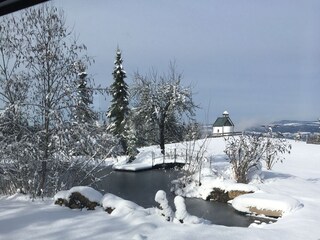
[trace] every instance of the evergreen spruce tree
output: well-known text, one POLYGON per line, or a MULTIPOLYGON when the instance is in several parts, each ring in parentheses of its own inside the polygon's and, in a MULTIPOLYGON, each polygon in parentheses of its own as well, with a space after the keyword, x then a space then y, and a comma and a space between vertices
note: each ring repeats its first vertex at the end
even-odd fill
POLYGON ((86 76, 87 78, 87 73, 85 72, 85 68, 80 62, 76 64, 78 66, 75 66, 78 72, 78 76, 79 78, 76 84, 77 84, 76 108, 75 115, 75 119, 78 124, 85 124, 89 125, 93 123, 94 120, 97 120, 97 114, 92 110, 93 109, 89 106, 93 104, 92 95, 92 91, 88 86, 86 76))
POLYGON ((114 81, 110 87, 110 93, 112 97, 111 105, 107 113, 107 117, 110 122, 108 129, 112 134, 118 138, 123 149, 126 154, 128 149, 128 144, 126 140, 127 133, 126 132, 128 122, 129 112, 130 112, 128 99, 129 95, 128 90, 128 85, 124 80, 126 77, 126 73, 123 68, 122 63, 123 62, 120 49, 118 47, 116 54, 116 59, 114 63, 114 69, 112 74, 114 81))
POLYGON ((86 66, 80 61, 73 64, 77 73, 77 78, 75 82, 74 102, 72 110, 72 122, 71 126, 66 125, 63 127, 69 127, 68 134, 69 132, 68 151, 70 155, 92 156, 95 155, 96 150, 95 149, 94 143, 92 143, 92 139, 96 137, 96 126, 95 122, 98 118, 97 117, 97 113, 93 111, 91 106, 93 103, 93 97, 92 99, 93 92, 91 84, 87 80, 86 66))

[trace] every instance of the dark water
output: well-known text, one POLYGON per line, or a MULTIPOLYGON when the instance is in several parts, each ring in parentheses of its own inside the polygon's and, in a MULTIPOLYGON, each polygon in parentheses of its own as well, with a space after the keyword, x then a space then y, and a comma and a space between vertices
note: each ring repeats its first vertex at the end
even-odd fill
MULTIPOLYGON (((172 169, 166 170, 161 169, 137 172, 125 172, 113 171, 107 168, 106 173, 111 173, 103 181, 98 184, 99 191, 112 193, 120 197, 134 202, 146 208, 158 206, 154 199, 155 195, 158 190, 163 190, 167 193, 167 197, 170 205, 174 210, 173 200, 175 196, 170 190, 172 186, 171 181, 178 178, 182 174, 178 171, 172 169)), ((246 215, 244 215, 235 211, 232 207, 225 203, 211 202, 193 198, 189 200, 187 197, 186 202, 187 210, 190 214, 209 220, 214 224, 229 226, 247 227, 257 219, 246 215)))

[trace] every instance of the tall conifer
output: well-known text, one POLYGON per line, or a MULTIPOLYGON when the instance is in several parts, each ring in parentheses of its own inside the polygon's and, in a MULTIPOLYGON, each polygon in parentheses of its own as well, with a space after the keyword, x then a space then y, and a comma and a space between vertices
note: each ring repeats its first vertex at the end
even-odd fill
POLYGON ((114 69, 112 74, 114 81, 110 87, 110 93, 112 97, 111 104, 110 108, 108 109, 107 116, 109 120, 110 124, 108 130, 117 137, 119 138, 124 151, 127 152, 126 133, 125 134, 126 129, 126 125, 128 121, 129 113, 130 112, 128 98, 129 98, 128 85, 124 80, 126 77, 126 73, 123 68, 122 63, 123 62, 120 49, 118 48, 116 52, 116 58, 114 62, 114 69))

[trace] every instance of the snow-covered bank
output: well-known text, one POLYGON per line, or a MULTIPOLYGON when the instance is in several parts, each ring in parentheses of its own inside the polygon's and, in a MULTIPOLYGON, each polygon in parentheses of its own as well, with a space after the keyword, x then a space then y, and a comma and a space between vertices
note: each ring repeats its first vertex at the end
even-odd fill
POLYGON ((114 164, 113 167, 114 170, 129 171, 139 171, 151 169, 155 167, 156 166, 160 166, 164 164, 181 163, 185 163, 185 159, 179 155, 175 154, 177 155, 174 156, 173 152, 169 150, 169 154, 168 154, 164 157, 160 149, 154 146, 150 147, 147 147, 139 149, 139 153, 134 161, 130 163, 127 163, 127 161, 121 161, 114 164))
MULTIPOLYGON (((148 209, 141 214, 139 207, 133 209, 138 209, 137 215, 131 211, 119 211, 120 214, 107 214, 101 207, 94 211, 81 210, 72 210, 68 208, 53 205, 53 200, 37 201, 33 202, 24 196, 6 197, 0 197, 0 239, 108 239, 210 239, 218 239, 222 240, 231 239, 246 239, 250 240, 263 239, 298 239, 312 239, 316 240, 320 238, 319 220, 320 204, 320 145, 308 145, 304 143, 292 141, 292 153, 287 156, 283 164, 277 164, 273 171, 263 171, 262 182, 255 182, 250 185, 266 193, 285 196, 296 199, 303 207, 290 212, 272 224, 264 224, 260 225, 252 224, 249 228, 227 227, 217 225, 193 224, 184 224, 168 222, 162 217, 155 213, 154 209, 148 209)), ((204 184, 203 180, 207 179, 208 184, 215 179, 226 179, 225 175, 217 173, 226 173, 229 165, 223 152, 224 148, 224 139, 217 138, 208 140, 206 154, 207 158, 213 160, 212 166, 217 172, 203 170, 202 187, 204 184)), ((184 144, 172 144, 166 149, 182 148, 184 144)), ((195 190, 196 195, 202 191, 195 190)), ((229 178, 229 183, 233 184, 229 178)))
POLYGON ((280 217, 299 209, 304 206, 298 201, 286 195, 275 194, 257 193, 253 193, 251 194, 247 194, 239 196, 232 201, 232 206, 237 210, 243 212, 250 213, 263 214, 269 216, 276 217, 280 217))

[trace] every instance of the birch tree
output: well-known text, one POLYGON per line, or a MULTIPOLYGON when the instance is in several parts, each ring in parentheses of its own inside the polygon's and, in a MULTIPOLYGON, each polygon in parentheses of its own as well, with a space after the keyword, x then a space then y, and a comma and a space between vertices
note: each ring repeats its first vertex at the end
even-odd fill
POLYGON ((33 119, 33 125, 38 127, 36 134, 40 154, 38 157, 40 166, 39 173, 39 183, 37 189, 38 194, 44 190, 50 169, 50 165, 54 164, 54 154, 57 149, 57 136, 63 137, 64 120, 71 114, 72 102, 72 98, 74 90, 74 79, 76 75, 76 70, 74 67, 74 63, 80 60, 85 64, 89 64, 89 59, 85 54, 81 55, 86 49, 85 45, 78 43, 66 26, 63 12, 50 5, 42 5, 37 8, 30 8, 23 11, 20 18, 11 20, 16 24, 14 31, 15 35, 20 37, 17 42, 21 43, 16 46, 28 74, 27 77, 30 82, 28 107, 33 119))
POLYGON ((0 103, 5 106, 5 110, 0 112, 0 193, 12 194, 19 188, 28 193, 49 195, 64 188, 69 188, 76 184, 90 184, 95 181, 99 180, 96 173, 101 170, 102 158, 110 153, 114 145, 114 140, 105 133, 105 128, 94 124, 94 111, 90 108, 92 87, 85 75, 84 71, 92 61, 86 54, 86 46, 79 43, 65 24, 64 13, 51 5, 40 5, 42 6, 21 11, 21 15, 12 15, 0 23, 1 30, 0 43, 0 103), (75 66, 81 62, 81 71, 75 66))

